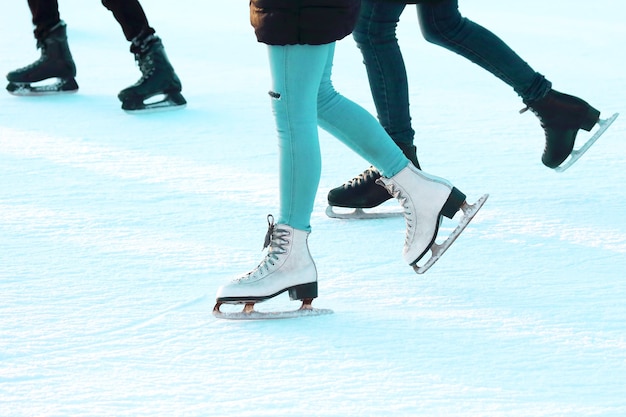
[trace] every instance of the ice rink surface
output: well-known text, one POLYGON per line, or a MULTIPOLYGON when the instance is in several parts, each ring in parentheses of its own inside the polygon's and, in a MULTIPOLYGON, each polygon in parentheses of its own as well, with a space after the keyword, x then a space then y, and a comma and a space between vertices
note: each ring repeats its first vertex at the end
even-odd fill
MULTIPOLYGON (((312 223, 311 250, 319 271, 320 296, 313 305, 334 310, 333 315, 289 320, 242 322, 217 321, 211 314, 217 287, 259 263, 268 213, 277 213, 277 149, 268 91, 270 84, 265 47, 257 43, 248 21, 247 2, 143 0, 144 7, 182 81, 186 110, 132 116, 120 110, 117 92, 140 78, 118 24, 99 1, 61 0, 61 10, 78 70, 78 94, 22 98, 0 93, 0 413, 3 417, 102 416, 434 416, 457 417, 626 416, 626 186, 626 26, 626 3, 617 0, 504 2, 495 0, 461 2, 461 13, 497 33, 560 91, 580 96, 602 111, 602 118, 621 111, 622 116, 575 166, 558 174, 541 165, 544 136, 535 115, 517 113, 524 105, 509 87, 469 62, 421 39, 414 8, 407 7, 398 30, 411 81, 411 103, 420 162, 426 171, 449 179, 473 200, 489 192, 485 207, 441 260, 426 275, 418 276, 400 258, 405 226, 401 218, 364 221, 333 220, 324 215, 327 191, 361 172, 368 164, 322 131, 323 172, 312 223)), ((0 5, 0 51, 2 75, 37 59, 26 1, 0 5)), ((364 67, 351 37, 338 43, 334 72, 335 87, 373 113, 364 67)), ((290 309, 296 306, 284 295, 258 309, 290 309)))

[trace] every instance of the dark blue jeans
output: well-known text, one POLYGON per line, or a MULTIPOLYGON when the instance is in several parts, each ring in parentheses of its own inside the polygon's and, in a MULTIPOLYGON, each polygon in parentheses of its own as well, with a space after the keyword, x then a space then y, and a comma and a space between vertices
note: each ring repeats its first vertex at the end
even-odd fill
MULTIPOLYGON (((408 81, 404 62, 396 36, 396 29, 400 16, 405 8, 406 4, 376 0, 362 0, 361 12, 354 31, 353 36, 363 56, 367 71, 370 87, 380 122, 396 143, 412 143, 414 135, 409 110, 408 81)), ((550 90, 551 84, 545 77, 535 71, 496 35, 461 15, 458 9, 458 0, 443 0, 438 2, 417 5, 418 19, 422 33, 425 39, 463 56, 491 73, 512 87, 524 101, 532 101, 542 97, 550 90)))

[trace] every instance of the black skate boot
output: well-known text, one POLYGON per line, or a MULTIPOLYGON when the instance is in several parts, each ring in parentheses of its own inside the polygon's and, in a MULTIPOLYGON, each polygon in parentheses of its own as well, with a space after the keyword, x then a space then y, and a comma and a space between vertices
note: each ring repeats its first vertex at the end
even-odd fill
POLYGON ((589 131, 599 122, 600 112, 581 99, 570 95, 564 94, 554 90, 550 90, 545 97, 533 102, 524 102, 528 106, 520 112, 530 109, 538 118, 545 132, 546 143, 542 158, 542 162, 549 168, 558 168, 572 153, 577 134, 580 129, 589 131))
POLYGON ((61 21, 41 35, 37 42, 37 48, 41 49, 41 56, 37 61, 25 67, 18 69, 7 74, 7 79, 9 83, 6 88, 13 95, 30 95, 74 92, 78 90, 78 86, 75 80, 76 72, 76 67, 69 49, 66 32, 65 22, 61 21), (49 85, 32 85, 53 78, 57 79, 56 83, 49 85))
MULTIPOLYGON (((371 166, 359 175, 340 186, 330 190, 327 197, 329 206, 326 211, 328 217, 341 218, 375 218, 386 217, 390 213, 367 213, 362 210, 364 209, 376 207, 392 198, 388 191, 376 181, 382 176, 375 167, 371 166), (332 207, 354 208, 354 212, 344 213, 334 211, 332 207)), ((417 159, 415 146, 411 144, 397 144, 410 161, 418 168, 420 168, 419 163, 417 159)), ((401 215, 401 213, 394 213, 391 215, 401 215)))
POLYGON ((131 48, 143 76, 135 84, 121 91, 118 96, 122 104, 122 109, 131 112, 135 112, 176 107, 181 108, 187 103, 181 93, 182 85, 167 57, 161 39, 152 34, 139 39, 133 40, 131 48), (150 101, 153 97, 157 97, 156 101, 150 101))

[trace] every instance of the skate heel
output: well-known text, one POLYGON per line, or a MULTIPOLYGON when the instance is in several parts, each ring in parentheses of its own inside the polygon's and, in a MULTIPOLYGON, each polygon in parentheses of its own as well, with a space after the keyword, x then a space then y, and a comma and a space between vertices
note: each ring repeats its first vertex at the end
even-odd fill
POLYGON ((588 106, 587 112, 581 124, 581 128, 586 131, 590 131, 595 125, 599 120, 600 115, 600 111, 599 111, 591 106, 588 106))
POLYGON ((299 285, 289 288, 289 296, 291 300, 297 300, 310 299, 317 298, 318 294, 318 288, 317 281, 313 282, 299 285))
POLYGON ((186 104, 187 103, 185 99, 182 95, 180 91, 175 91, 167 93, 168 99, 171 104, 175 106, 181 106, 186 104))
POLYGON ((453 187, 451 192, 447 200, 441 210, 440 214, 450 219, 452 219, 465 202, 467 196, 455 187, 453 187))
POLYGON ((74 77, 71 78, 66 78, 61 80, 58 85, 59 91, 66 92, 73 92, 79 89, 79 87, 74 77))

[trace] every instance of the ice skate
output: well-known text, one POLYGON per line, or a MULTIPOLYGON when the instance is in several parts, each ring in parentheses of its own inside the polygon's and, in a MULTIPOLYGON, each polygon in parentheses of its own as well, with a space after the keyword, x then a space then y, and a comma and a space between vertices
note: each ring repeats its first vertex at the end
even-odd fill
POLYGON ((122 104, 122 109, 129 112, 144 112, 182 108, 187 104, 181 93, 182 85, 167 57, 161 40, 156 35, 148 35, 139 40, 134 40, 131 48, 142 74, 141 78, 133 85, 121 91, 118 96, 122 104))
POLYGON ((7 79, 9 83, 6 88, 8 92, 14 95, 39 95, 65 93, 72 93, 78 91, 78 85, 75 79, 76 73, 76 67, 70 51, 67 39, 65 22, 61 21, 41 35, 36 47, 41 50, 41 56, 37 61, 25 67, 18 69, 7 74, 7 79))
MULTIPOLYGON (((327 197, 328 205, 326 212, 327 216, 332 218, 349 219, 371 219, 402 216, 402 212, 395 209, 387 210, 379 206, 392 198, 386 188, 376 181, 382 176, 375 167, 371 166, 362 173, 340 186, 330 190, 327 197), (375 210, 368 210, 373 208, 378 208, 375 210)), ((419 163, 417 159, 415 146, 411 144, 396 144, 413 164, 419 169, 419 163)))
POLYGON ((529 109, 538 117, 545 132, 546 143, 542 158, 542 162, 548 167, 560 172, 564 171, 574 163, 589 149, 614 121, 618 117, 618 112, 606 120, 600 119, 600 112, 582 99, 553 90, 550 90, 546 96, 533 102, 524 102, 528 106, 520 111, 523 112, 529 109), (598 128, 592 136, 578 149, 574 149, 575 141, 579 130, 591 131, 597 123, 598 128))
POLYGON ((317 277, 317 271, 309 251, 307 242, 308 232, 296 229, 283 224, 274 224, 274 216, 268 215, 268 230, 265 240, 264 249, 268 248, 267 254, 261 263, 252 271, 219 288, 213 313, 217 318, 234 319, 252 319, 285 318, 333 313, 331 310, 314 309, 311 302, 318 296, 317 277), (288 292, 291 300, 301 300, 303 305, 297 310, 281 312, 262 312, 254 310, 254 305, 277 296, 284 292, 288 292), (225 304, 244 304, 242 312, 224 312, 219 309, 225 304))
POLYGON ((381 178, 381 174, 375 167, 371 166, 362 173, 340 186, 329 191, 328 196, 328 206, 326 210, 327 216, 332 218, 347 219, 366 219, 392 217, 402 216, 402 212, 397 210, 389 211, 378 210, 374 211, 366 210, 379 206, 392 198, 388 191, 375 181, 381 178))
POLYGON ((406 233, 403 254, 404 260, 419 274, 425 273, 443 254, 458 237, 486 201, 488 195, 482 196, 475 204, 471 205, 466 202, 466 196, 446 180, 424 173, 410 164, 391 178, 380 177, 379 182, 386 187, 390 194, 399 200, 403 207, 406 224, 406 233), (443 215, 451 220, 459 210, 463 210, 463 216, 455 230, 451 233, 443 243, 439 244, 435 242, 443 215), (421 267, 418 263, 430 249, 433 254, 421 267))

